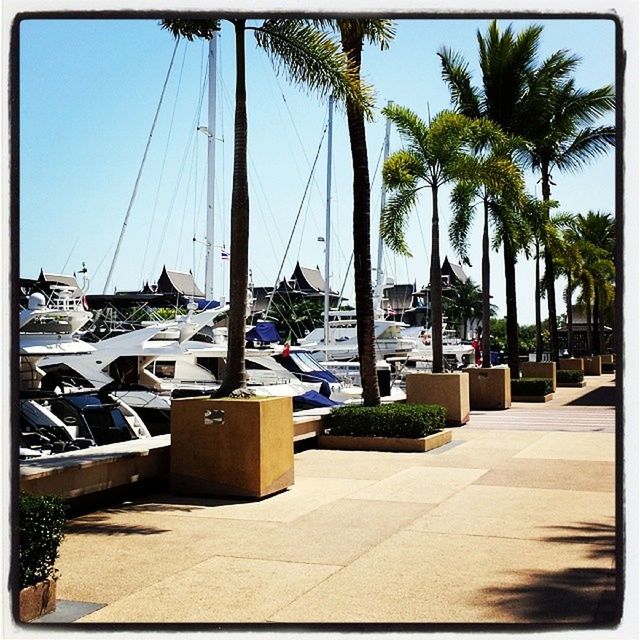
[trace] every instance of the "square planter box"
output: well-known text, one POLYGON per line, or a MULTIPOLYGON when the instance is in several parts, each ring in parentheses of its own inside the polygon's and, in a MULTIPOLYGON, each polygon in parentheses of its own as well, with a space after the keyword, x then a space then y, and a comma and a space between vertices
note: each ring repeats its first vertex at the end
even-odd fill
POLYGON ((25 622, 31 621, 55 610, 56 608, 56 582, 52 577, 33 586, 21 589, 19 595, 19 611, 20 621, 25 622))
POLYGON ((469 395, 469 376, 463 373, 435 373, 422 372, 406 374, 406 402, 410 404, 434 404, 444 406, 447 411, 447 426, 460 426, 467 423, 469 419, 470 404, 469 395))
POLYGON ((615 358, 614 354, 606 354, 601 356, 602 372, 611 372, 615 371, 615 358))
POLYGON ((559 360, 559 369, 568 370, 580 370, 584 371, 584 358, 565 358, 559 360))
POLYGON ((293 431, 292 399, 288 397, 271 397, 267 398, 238 398, 210 399, 196 398, 173 400, 171 411, 171 446, 170 459, 171 487, 174 492, 188 495, 233 496, 261 498, 284 489, 294 484, 293 431))
POLYGON ((601 375, 602 371, 602 363, 601 356, 592 356, 584 358, 584 371, 585 375, 596 376, 601 375))
POLYGON ((521 364, 522 378, 547 378, 552 380, 552 393, 556 388, 556 362, 524 362, 521 364))
POLYGON ((322 434, 318 435, 318 448, 325 449, 356 450, 394 452, 425 452, 447 444, 452 441, 452 434, 450 430, 445 430, 422 438, 398 438, 376 437, 336 436, 322 434))
POLYGON ((550 393, 543 396, 533 396, 535 395, 527 396, 512 396, 512 401, 517 402, 546 403, 553 399, 553 393, 550 393))
POLYGON ((510 371, 509 367, 493 367, 491 368, 472 368, 464 369, 463 371, 469 378, 470 409, 492 409, 501 410, 511 408, 511 392, 510 371))

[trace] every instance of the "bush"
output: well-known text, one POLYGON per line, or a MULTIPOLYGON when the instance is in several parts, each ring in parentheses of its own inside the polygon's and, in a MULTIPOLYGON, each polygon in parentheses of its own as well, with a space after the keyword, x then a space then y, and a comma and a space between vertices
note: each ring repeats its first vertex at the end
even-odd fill
POLYGON ((446 415, 446 409, 439 405, 386 404, 375 407, 355 406, 351 405, 334 408, 328 418, 327 423, 331 435, 407 438, 421 438, 439 431, 445 427, 446 415))
POLYGON ((583 381, 584 377, 584 372, 581 370, 567 370, 561 369, 556 371, 556 379, 557 383, 578 383, 583 381))
POLYGON ((57 571, 54 566, 58 555, 59 546, 64 536, 63 530, 65 522, 66 506, 62 498, 55 496, 44 496, 21 493, 19 503, 19 536, 20 546, 19 557, 20 579, 21 588, 29 587, 49 578, 57 579, 57 571))
POLYGON ((517 396, 543 396, 552 392, 552 379, 548 378, 523 378, 519 379, 511 379, 511 394, 517 396))

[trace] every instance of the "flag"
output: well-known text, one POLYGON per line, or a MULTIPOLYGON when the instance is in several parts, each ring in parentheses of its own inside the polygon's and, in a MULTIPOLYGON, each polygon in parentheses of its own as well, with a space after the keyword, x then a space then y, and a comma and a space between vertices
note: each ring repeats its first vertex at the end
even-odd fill
POLYGON ((221 250, 221 259, 226 261, 230 260, 230 252, 223 247, 221 250))
POLYGON ((288 357, 290 352, 291 341, 292 337, 290 333, 285 342, 283 348, 281 355, 284 357, 288 357))

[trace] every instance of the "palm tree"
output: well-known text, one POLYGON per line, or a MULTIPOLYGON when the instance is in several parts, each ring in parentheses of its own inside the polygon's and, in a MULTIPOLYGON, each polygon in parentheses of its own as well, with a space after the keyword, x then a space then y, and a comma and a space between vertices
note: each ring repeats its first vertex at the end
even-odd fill
MULTIPOLYGON (((607 152, 608 148, 615 144, 615 128, 611 126, 591 126, 615 107, 615 97, 611 85, 590 91, 577 89, 573 79, 565 77, 575 64, 568 66, 565 74, 545 80, 547 98, 539 110, 532 115, 526 135, 530 142, 529 161, 532 168, 540 171, 543 202, 548 203, 551 198, 552 170, 556 168, 561 171, 577 171, 596 157, 607 152)), ((553 251, 545 251, 545 266, 551 348, 554 360, 559 359, 555 294, 555 270, 553 251)))
POLYGON ((615 294, 613 283, 615 272, 614 256, 615 246, 615 222, 609 214, 597 213, 589 211, 586 216, 581 214, 576 217, 572 232, 577 242, 584 259, 584 268, 581 273, 582 295, 587 311, 588 348, 590 352, 602 353, 603 316, 603 308, 610 303, 615 294))
POLYGON ((477 203, 483 204, 482 278, 482 293, 483 297, 482 316, 482 356, 483 368, 489 368, 491 364, 491 348, 490 325, 491 310, 490 275, 490 218, 498 217, 502 210, 498 205, 508 203, 517 204, 522 198, 524 183, 519 167, 513 163, 510 157, 514 150, 517 142, 508 138, 498 127, 486 118, 473 120, 470 127, 471 154, 470 152, 464 178, 458 180, 453 192, 452 200, 454 211, 454 219, 449 229, 450 241, 463 260, 468 261, 467 256, 468 233, 477 203))
MULTIPOLYGON (((346 107, 353 171, 353 241, 354 277, 358 347, 364 406, 374 406, 381 403, 376 372, 373 296, 371 284, 370 209, 370 184, 365 129, 365 111, 357 101, 347 97, 346 107)), ((357 82, 361 82, 362 52, 365 40, 371 44, 379 45, 384 51, 395 34, 393 21, 381 19, 337 19, 332 25, 340 34, 342 49, 346 56, 352 72, 357 82)))
POLYGON ((438 191, 440 187, 462 174, 470 120, 462 115, 444 111, 439 114, 428 124, 408 108, 389 104, 383 112, 397 128, 406 147, 389 156, 385 162, 383 170, 383 181, 393 191, 381 218, 381 234, 384 241, 392 250, 405 255, 411 255, 404 237, 404 229, 409 214, 416 204, 421 190, 427 187, 431 190, 432 203, 430 280, 433 360, 433 373, 443 372, 442 323, 443 314, 442 301, 442 283, 439 244, 439 226, 438 191))
MULTIPOLYGON (((502 34, 495 19, 489 27, 486 36, 477 33, 480 66, 482 75, 482 89, 472 85, 468 64, 463 57, 447 48, 440 49, 442 73, 457 111, 472 118, 486 117, 497 123, 508 134, 521 137, 531 143, 533 151, 529 153, 529 162, 535 169, 543 167, 543 201, 550 201, 549 170, 552 165, 561 169, 578 167, 585 161, 603 151, 612 135, 611 128, 580 129, 613 105, 610 88, 587 93, 573 89, 572 82, 567 79, 578 63, 578 58, 565 51, 557 51, 537 65, 542 27, 534 24, 515 35, 511 25, 502 34)), ((518 246, 509 232, 503 237, 507 306, 507 342, 509 366, 516 375, 519 367, 518 354, 518 331, 515 286, 515 262, 518 246)), ((552 346, 557 357, 557 330, 554 288, 550 286, 547 293, 552 334, 552 346)), ((553 259, 549 251, 546 261, 547 270, 553 283, 553 259)))
MULTIPOLYGON (((448 318, 462 326, 463 334, 463 340, 467 336, 469 321, 475 319, 479 319, 483 317, 483 303, 484 301, 483 292, 479 286, 470 279, 464 282, 460 281, 456 281, 447 292, 443 291, 443 308, 448 318)), ((490 305, 490 317, 496 315, 497 309, 494 305, 490 305)), ((483 323, 483 336, 485 330, 488 331, 483 323)))
MULTIPOLYGON (((245 35, 247 31, 254 31, 258 46, 264 49, 273 61, 277 70, 285 70, 292 81, 319 91, 322 96, 331 92, 339 99, 345 100, 349 97, 367 108, 369 101, 368 96, 362 94, 360 85, 354 82, 345 57, 339 50, 339 45, 327 35, 303 21, 273 18, 265 20, 257 25, 249 24, 245 18, 227 18, 234 27, 236 50, 236 79, 234 135, 234 164, 232 184, 231 213, 230 307, 228 322, 228 355, 226 371, 218 395, 227 395, 245 386, 246 379, 245 362, 245 310, 248 285, 249 199, 247 161, 247 133, 245 35)), ((220 28, 220 18, 194 19, 171 18, 162 21, 162 27, 169 30, 176 38, 183 37, 191 41, 196 38, 211 39, 220 28)))

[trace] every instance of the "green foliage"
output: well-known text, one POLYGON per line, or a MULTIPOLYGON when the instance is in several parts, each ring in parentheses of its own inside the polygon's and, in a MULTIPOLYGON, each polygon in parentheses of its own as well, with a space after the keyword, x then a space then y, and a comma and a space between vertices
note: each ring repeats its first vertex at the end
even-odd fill
POLYGON ((552 380, 549 378, 523 378, 519 379, 511 379, 511 393, 515 396, 543 396, 552 393, 552 380))
POLYGON ((19 529, 20 549, 19 556, 20 582, 21 588, 34 585, 39 582, 51 578, 57 578, 57 570, 54 565, 58 555, 59 546, 64 536, 63 530, 65 522, 66 506, 62 498, 55 496, 44 496, 21 493, 19 503, 19 529))
POLYGON ((584 381, 584 372, 581 370, 572 370, 560 369, 556 371, 556 379, 557 383, 576 383, 584 381))
POLYGON ((274 322, 283 339, 290 334, 300 339, 313 329, 323 327, 323 303, 317 300, 302 297, 297 299, 291 296, 281 296, 276 294, 274 302, 269 311, 268 320, 274 322))
POLYGON ((420 438, 437 432, 445 428, 446 414, 446 409, 439 405, 386 404, 375 407, 370 407, 349 405, 335 408, 328 417, 327 422, 331 435, 378 437, 420 438))

